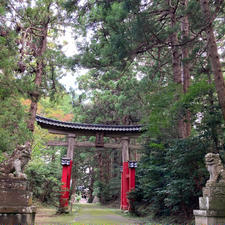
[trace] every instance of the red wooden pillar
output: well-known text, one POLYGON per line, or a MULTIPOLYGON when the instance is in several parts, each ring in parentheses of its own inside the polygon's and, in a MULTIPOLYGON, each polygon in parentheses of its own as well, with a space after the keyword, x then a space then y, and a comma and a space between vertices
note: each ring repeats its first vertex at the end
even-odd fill
POLYGON ((121 209, 124 210, 129 210, 130 206, 128 198, 128 193, 133 190, 135 189, 135 169, 137 166, 137 162, 135 161, 130 161, 128 162, 124 162, 123 165, 123 169, 121 177, 121 209))
POLYGON ((129 170, 128 166, 129 156, 129 141, 128 137, 124 137, 121 139, 122 149, 122 162, 123 167, 121 177, 121 201, 120 208, 123 210, 128 210, 129 206, 127 195, 127 194, 129 191, 129 170))
POLYGON ((61 183, 62 182, 61 188, 60 203, 60 207, 62 211, 66 211, 68 210, 69 200, 70 181, 71 177, 72 165, 72 160, 71 160, 68 158, 62 158, 62 166, 63 164, 62 173, 61 183))
POLYGON ((66 157, 62 158, 62 163, 63 167, 62 172, 62 176, 61 183, 62 181, 60 200, 60 211, 62 212, 66 212, 68 211, 69 201, 70 182, 71 178, 72 168, 73 159, 74 143, 75 139, 74 141, 75 135, 73 134, 69 134, 68 137, 68 146, 67 153, 66 157))
POLYGON ((133 167, 131 168, 129 168, 129 191, 131 191, 135 189, 135 168, 133 167))
MULTIPOLYGON (((130 192, 135 189, 135 169, 137 166, 137 162, 135 161, 129 161, 128 165, 129 167, 129 192, 130 192)), ((130 209, 130 204, 132 200, 130 200, 129 203, 129 211, 130 209)))
POLYGON ((128 162, 123 162, 123 170, 121 176, 121 209, 124 210, 128 210, 129 206, 128 197, 127 199, 127 194, 129 191, 129 173, 128 162))
POLYGON ((70 160, 70 165, 68 169, 67 184, 68 196, 67 194, 68 198, 69 200, 69 193, 71 181, 72 168, 73 162, 74 161, 70 160))

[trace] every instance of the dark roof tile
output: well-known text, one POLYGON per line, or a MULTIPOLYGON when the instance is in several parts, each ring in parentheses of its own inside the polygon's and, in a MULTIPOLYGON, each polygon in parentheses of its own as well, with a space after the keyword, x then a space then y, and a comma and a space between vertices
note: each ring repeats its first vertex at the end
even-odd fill
POLYGON ((42 124, 49 125, 59 128, 63 128, 78 129, 83 130, 102 131, 107 131, 126 132, 140 132, 143 130, 143 126, 139 125, 113 125, 95 124, 76 123, 70 122, 65 122, 57 120, 44 117, 37 115, 36 116, 36 120, 39 125, 44 125, 42 124))

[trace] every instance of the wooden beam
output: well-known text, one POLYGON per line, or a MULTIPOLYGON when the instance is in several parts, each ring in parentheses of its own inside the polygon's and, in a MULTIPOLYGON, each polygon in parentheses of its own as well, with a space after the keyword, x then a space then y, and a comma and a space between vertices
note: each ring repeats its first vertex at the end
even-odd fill
POLYGON ((54 141, 50 141, 46 144, 49 146, 66 146, 69 144, 67 142, 52 140, 54 141))
POLYGON ((125 163, 123 162, 128 162, 130 160, 129 153, 129 149, 131 149, 129 145, 129 139, 128 137, 124 137, 121 139, 122 151, 122 162, 125 163))
MULTIPOLYGON (((52 134, 65 135, 72 134, 76 134, 76 136, 96 136, 97 131, 87 130, 78 130, 75 132, 69 131, 71 130, 65 131, 67 130, 63 131, 59 130, 50 128, 45 128, 49 130, 47 131, 52 134)), ((107 131, 103 131, 105 137, 119 137, 126 136, 132 138, 136 138, 140 136, 142 134, 140 133, 134 133, 126 131, 122 132, 118 132, 114 131, 113 132, 107 131)))
POLYGON ((67 151, 67 157, 71 159, 72 160, 73 160, 73 156, 75 144, 75 139, 76 135, 74 134, 71 134, 67 135, 67 144, 68 142, 67 151))
MULTIPOLYGON (((86 141, 82 142, 74 142, 74 147, 83 147, 96 148, 95 143, 90 142, 86 141)), ((122 144, 118 144, 106 143, 103 145, 105 146, 101 148, 104 149, 118 149, 118 150, 122 149, 122 144)), ((67 146, 68 144, 67 142, 59 141, 50 141, 46 144, 49 146, 67 146)), ((135 149, 137 150, 143 148, 141 147, 143 146, 135 144, 137 145, 129 145, 130 150, 131 149, 135 149)), ((100 149, 99 147, 96 149, 100 149)))

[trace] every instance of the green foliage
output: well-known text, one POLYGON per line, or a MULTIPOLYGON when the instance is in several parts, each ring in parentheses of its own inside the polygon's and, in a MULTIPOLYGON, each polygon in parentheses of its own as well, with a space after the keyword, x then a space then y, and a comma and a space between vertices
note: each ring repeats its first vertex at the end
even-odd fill
POLYGON ((39 159, 34 160, 29 163, 29 165, 26 170, 26 174, 28 175, 28 178, 32 192, 34 197, 43 203, 57 205, 58 203, 59 194, 61 182, 61 170, 60 161, 59 159, 51 161, 46 160, 48 159, 43 159, 37 158, 39 159))
MULTIPOLYGON (((215 88, 213 84, 209 83, 206 79, 203 79, 194 83, 189 87, 188 92, 184 94, 180 97, 179 101, 177 101, 175 106, 175 110, 181 113, 185 113, 183 112, 188 109, 192 114, 196 115, 196 112, 202 112, 204 106, 206 106, 209 100, 210 94, 214 92, 215 92, 215 88)), ((216 101, 216 98, 212 96, 214 98, 211 100, 216 101)), ((195 119, 197 119, 196 116, 195 119)))
MULTIPOLYGON (((124 116, 131 116, 134 120, 139 120, 141 114, 145 113, 140 111, 140 110, 144 104, 144 92, 141 91, 140 83, 136 77, 135 73, 124 74, 121 76, 118 71, 114 71, 114 73, 107 72, 103 75, 99 76, 95 76, 93 71, 78 78, 79 88, 82 92, 79 97, 79 99, 75 99, 76 105, 73 110, 79 110, 79 102, 84 104, 80 106, 86 113, 86 115, 83 119, 83 122, 96 123, 104 123, 121 124, 124 116), (85 102, 88 98, 91 101, 85 102), (133 104, 134 101, 137 104, 133 104)), ((85 113, 79 112, 75 112, 76 116, 81 115, 85 115, 85 113)))
POLYGON ((15 96, 0 96, 0 108, 4 110, 0 110, 0 151, 9 153, 13 151, 17 145, 26 143, 24 142, 29 139, 31 135, 26 126, 26 114, 24 111, 24 107, 21 106, 21 102, 19 101, 18 97, 14 95, 15 96))
POLYGON ((158 216, 166 216, 181 213, 187 218, 192 215, 192 210, 198 207, 198 198, 201 194, 202 188, 204 186, 207 175, 206 169, 204 163, 204 156, 206 153, 208 145, 207 138, 199 136, 200 137, 190 138, 183 140, 177 140, 173 142, 165 144, 162 149, 162 144, 156 143, 151 143, 149 147, 146 146, 145 151, 140 163, 138 164, 137 173, 137 179, 136 190, 131 193, 129 198, 132 199, 132 208, 135 213, 141 215, 149 213, 150 212, 158 216))
MULTIPOLYGON (((17 49, 15 43, 16 34, 4 24, 0 23, 0 30, 5 35, 0 35, 0 93, 0 150, 1 160, 5 159, 8 156, 3 156, 1 152, 5 152, 9 156, 18 144, 24 144, 31 136, 31 135, 26 126, 26 120, 27 114, 24 108, 21 103, 21 92, 23 88, 19 86, 14 72, 17 54, 17 49)), ((6 10, 8 4, 3 4, 2 7, 6 10)))
POLYGON ((121 183, 120 176, 118 176, 110 179, 108 183, 104 183, 100 181, 96 181, 94 185, 95 189, 95 190, 94 194, 99 198, 101 203, 104 204, 106 204, 114 201, 118 199, 119 199, 120 195, 120 191, 121 187, 120 188, 121 183))
POLYGON ((167 138, 175 138, 177 134, 176 135, 176 130, 177 126, 174 122, 174 116, 172 111, 179 96, 181 94, 180 87, 174 84, 169 84, 168 86, 160 88, 160 89, 155 91, 155 92, 148 96, 149 106, 150 115, 149 116, 149 120, 147 121, 148 127, 148 131, 152 138, 153 137, 158 137, 162 134, 160 133, 166 134, 167 129, 171 131, 168 134, 167 138))

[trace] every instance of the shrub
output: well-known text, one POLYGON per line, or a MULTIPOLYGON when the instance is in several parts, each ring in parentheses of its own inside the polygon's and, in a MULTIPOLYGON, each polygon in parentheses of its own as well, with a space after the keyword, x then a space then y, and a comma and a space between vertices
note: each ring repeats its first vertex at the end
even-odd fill
POLYGON ((204 155, 206 154, 207 146, 207 141, 202 137, 196 137, 179 140, 176 140, 171 143, 164 144, 158 143, 152 143, 145 148, 145 151, 137 169, 136 174, 136 189, 128 195, 131 200, 131 207, 133 212, 138 215, 145 215, 150 212, 157 216, 165 216, 182 214, 187 218, 191 216, 193 209, 198 208, 198 197, 201 196, 202 187, 204 186, 208 174, 204 164, 204 155))

